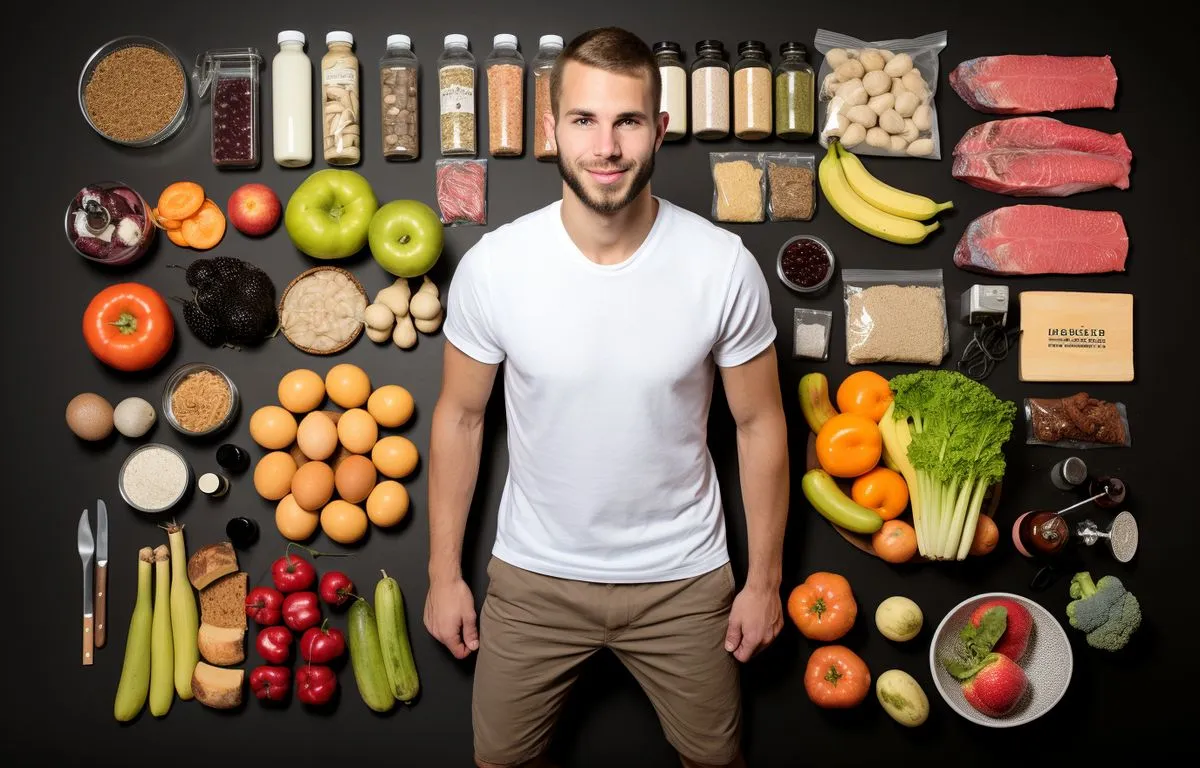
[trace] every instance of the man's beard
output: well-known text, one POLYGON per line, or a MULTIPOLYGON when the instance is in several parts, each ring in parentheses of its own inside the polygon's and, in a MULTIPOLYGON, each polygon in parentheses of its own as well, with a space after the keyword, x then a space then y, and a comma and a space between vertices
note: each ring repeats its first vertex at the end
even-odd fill
POLYGON ((599 214, 610 214, 618 212, 627 206, 644 190, 651 178, 654 168, 654 157, 652 153, 646 163, 640 165, 626 193, 617 199, 607 197, 600 199, 590 196, 581 177, 569 168, 562 157, 558 157, 557 164, 560 174, 569 187, 586 207, 599 214))

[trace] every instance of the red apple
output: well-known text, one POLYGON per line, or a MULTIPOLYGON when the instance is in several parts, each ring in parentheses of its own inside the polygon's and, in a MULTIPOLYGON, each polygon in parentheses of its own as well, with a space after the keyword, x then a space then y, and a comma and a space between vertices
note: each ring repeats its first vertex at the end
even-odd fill
POLYGON ((237 188, 230 197, 227 208, 230 221, 236 229, 249 236, 260 236, 266 234, 276 227, 281 217, 282 208, 279 198, 268 186, 260 183, 247 183, 237 188))

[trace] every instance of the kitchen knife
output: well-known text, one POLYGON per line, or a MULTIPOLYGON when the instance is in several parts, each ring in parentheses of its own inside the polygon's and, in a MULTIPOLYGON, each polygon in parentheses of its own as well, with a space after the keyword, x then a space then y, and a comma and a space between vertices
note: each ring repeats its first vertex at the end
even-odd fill
POLYGON ((82 513, 78 526, 77 539, 77 545, 83 568, 83 665, 92 665, 94 652, 93 605, 93 568, 94 542, 88 518, 88 512, 85 508, 82 513))
POLYGON ((96 538, 95 607, 95 647, 99 648, 105 646, 106 636, 106 602, 108 551, 108 522, 106 506, 104 501, 98 499, 97 527, 96 538))

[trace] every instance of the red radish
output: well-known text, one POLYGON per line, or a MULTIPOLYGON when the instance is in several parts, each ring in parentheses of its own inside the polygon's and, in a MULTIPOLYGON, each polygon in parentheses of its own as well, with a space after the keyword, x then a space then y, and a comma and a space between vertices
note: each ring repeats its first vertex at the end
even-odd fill
POLYGON ((971 615, 969 623, 978 628, 985 613, 991 608, 1002 607, 1006 609, 1007 613, 1005 630, 991 650, 1003 655, 1016 662, 1021 660, 1028 648, 1033 628, 1033 619, 1028 609, 1020 603, 1010 598, 994 598, 980 604, 971 615))
POLYGON ((994 717, 1002 717, 1010 712, 1019 701, 1028 684, 1028 679, 1021 667, 1007 656, 993 652, 987 656, 979 670, 970 678, 962 682, 961 686, 964 697, 971 706, 982 713, 994 717))

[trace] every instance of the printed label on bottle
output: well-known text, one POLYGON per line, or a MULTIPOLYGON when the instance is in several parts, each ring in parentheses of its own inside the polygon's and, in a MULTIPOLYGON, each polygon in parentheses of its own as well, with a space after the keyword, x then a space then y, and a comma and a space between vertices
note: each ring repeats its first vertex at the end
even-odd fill
POLYGON ((473 89, 463 86, 455 85, 441 89, 441 110, 442 114, 457 113, 473 114, 475 110, 473 93, 473 89))
POLYGON ((357 82, 357 70, 353 68, 340 68, 336 67, 325 70, 323 74, 323 84, 342 87, 355 86, 357 82))

